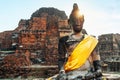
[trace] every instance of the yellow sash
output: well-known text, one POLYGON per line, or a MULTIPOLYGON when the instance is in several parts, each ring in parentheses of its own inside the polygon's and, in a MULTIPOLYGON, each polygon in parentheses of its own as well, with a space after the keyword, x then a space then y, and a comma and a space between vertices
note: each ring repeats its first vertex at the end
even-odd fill
POLYGON ((95 47, 97 45, 98 41, 97 39, 91 36, 85 35, 85 37, 77 46, 73 51, 71 54, 68 58, 68 60, 65 65, 64 68, 66 72, 79 68, 85 63, 88 58, 95 47))

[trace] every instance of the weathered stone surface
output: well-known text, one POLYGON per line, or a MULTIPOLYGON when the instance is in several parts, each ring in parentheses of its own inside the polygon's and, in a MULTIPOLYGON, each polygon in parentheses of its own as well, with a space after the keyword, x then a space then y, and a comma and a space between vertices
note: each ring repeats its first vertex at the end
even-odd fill
POLYGON ((107 34, 99 36, 99 52, 101 56, 101 59, 103 63, 103 71, 109 71, 116 72, 120 72, 120 34, 107 34))

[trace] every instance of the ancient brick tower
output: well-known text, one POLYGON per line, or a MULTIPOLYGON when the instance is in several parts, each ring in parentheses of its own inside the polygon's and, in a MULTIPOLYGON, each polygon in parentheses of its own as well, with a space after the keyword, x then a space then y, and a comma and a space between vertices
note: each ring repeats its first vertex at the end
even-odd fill
POLYGON ((36 53, 38 59, 39 58, 42 62, 42 64, 53 65, 53 64, 57 64, 58 53, 57 48, 58 50, 58 39, 62 36, 67 34, 71 32, 71 31, 68 25, 67 21, 67 17, 64 12, 65 11, 60 11, 56 9, 52 8, 42 8, 38 10, 32 14, 31 19, 27 20, 21 20, 19 23, 19 25, 17 29, 15 30, 18 31, 18 39, 19 39, 17 43, 18 43, 18 45, 17 49, 21 50, 23 54, 26 51, 24 50, 28 50, 32 53, 36 53))

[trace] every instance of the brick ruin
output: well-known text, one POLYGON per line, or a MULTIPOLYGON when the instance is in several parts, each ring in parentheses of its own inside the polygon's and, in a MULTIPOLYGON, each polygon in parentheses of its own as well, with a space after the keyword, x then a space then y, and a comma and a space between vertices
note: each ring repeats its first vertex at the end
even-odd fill
POLYGON ((12 39, 11 41, 12 37, 11 39, 12 33, 14 31, 6 31, 2 33, 0 33, 0 51, 3 47, 3 50, 9 50, 12 46, 11 47, 12 39))
POLYGON ((106 72, 107 71, 108 72, 112 72, 110 71, 115 72, 120 72, 120 34, 106 34, 99 36, 98 40, 99 38, 99 50, 101 57, 102 62, 103 60, 103 71, 106 72))
MULTIPOLYGON (((58 42, 59 38, 68 34, 71 32, 71 28, 68 25, 67 21, 67 17, 64 11, 60 11, 56 9, 52 8, 41 8, 32 14, 30 19, 26 20, 22 19, 20 20, 17 28, 11 32, 9 33, 5 32, 1 33, 0 32, 1 37, 0 37, 2 40, 0 42, 1 42, 0 49, 5 50, 18 50, 19 52, 19 54, 25 54, 26 50, 28 50, 30 51, 32 60, 35 59, 39 60, 39 64, 38 62, 35 62, 35 64, 48 65, 57 65, 58 51, 58 42), (5 37, 2 37, 3 33, 5 37), (8 46, 7 48, 4 46, 8 46), (9 40, 8 38, 9 35, 9 40), (4 40, 5 39, 7 40, 4 40)), ((50 69, 50 70, 47 69, 42 72, 42 69, 40 72, 39 76, 43 75, 47 75, 45 73, 49 71, 49 73, 51 73, 52 72, 53 74, 57 73, 57 70, 55 68, 54 71, 50 69)), ((17 61, 15 64, 15 65, 19 65, 17 61)), ((7 60, 7 58, 5 58, 7 62, 10 62, 8 61, 7 60)), ((13 61, 15 59, 14 57, 13 61)), ((1 73, 3 73, 2 71, 1 73)), ((6 74, 8 74, 7 72, 6 74)), ((47 74, 49 75, 51 74, 47 74)))
MULTIPOLYGON (((59 24, 59 22, 56 21, 58 20, 53 17, 51 17, 47 18, 49 20, 49 23, 46 19, 46 18, 43 17, 33 17, 29 22, 30 24, 28 28, 24 30, 21 30, 19 34, 19 49, 22 49, 23 51, 27 49, 28 50, 32 53, 37 53, 37 57, 42 59, 45 60, 45 64, 50 65, 57 64, 57 56, 58 58, 57 54, 58 42, 59 37, 61 37, 61 35, 64 31, 65 34, 67 32, 68 34, 68 31, 66 31, 63 29, 59 29, 59 25, 60 27, 64 25, 62 23, 61 25, 62 21, 63 23, 67 20, 61 20, 59 24)), ((67 26, 68 27, 66 24, 65 27, 67 26)), ((70 33, 70 30, 69 31, 70 33)))

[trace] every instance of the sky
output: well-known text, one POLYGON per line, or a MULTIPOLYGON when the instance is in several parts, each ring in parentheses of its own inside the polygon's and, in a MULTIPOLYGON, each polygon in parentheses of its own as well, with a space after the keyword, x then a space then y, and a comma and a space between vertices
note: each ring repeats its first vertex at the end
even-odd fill
POLYGON ((21 19, 30 19, 31 16, 33 12, 34 12, 40 8, 45 7, 53 7, 63 11, 65 11, 66 15, 69 17, 70 14, 72 10, 74 2, 75 3, 77 3, 82 14, 84 14, 85 19, 84 26, 84 30, 85 28, 88 34, 98 36, 104 34, 109 34, 114 33, 112 34, 120 33, 119 30, 120 32, 120 0, 0 0, 0 32, 11 30, 13 30, 18 27, 18 24, 21 19))

